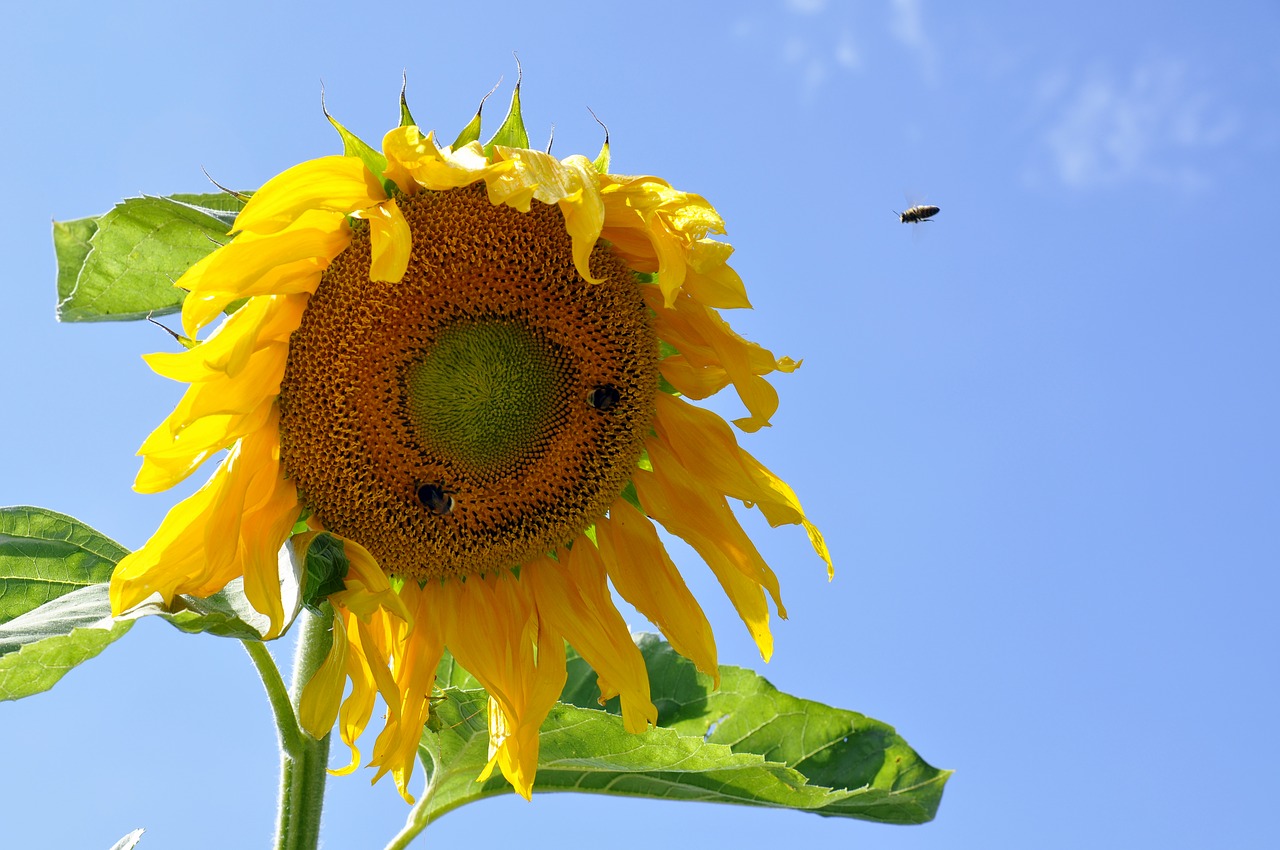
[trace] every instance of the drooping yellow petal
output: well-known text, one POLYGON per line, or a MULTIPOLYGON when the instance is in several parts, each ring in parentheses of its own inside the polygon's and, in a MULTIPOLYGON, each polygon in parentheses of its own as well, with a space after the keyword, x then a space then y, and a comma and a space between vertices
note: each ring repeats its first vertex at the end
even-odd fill
POLYGON ((620 693, 624 727, 632 733, 644 732, 648 725, 657 723, 657 711, 650 698, 648 675, 643 659, 609 593, 605 570, 595 546, 587 538, 579 538, 572 550, 560 552, 558 561, 543 556, 523 566, 520 581, 532 587, 540 617, 547 621, 552 630, 563 635, 598 674, 601 704, 620 693))
POLYGON ((434 684, 435 672, 444 651, 444 636, 434 608, 438 603, 435 584, 421 590, 415 582, 408 582, 402 590, 405 603, 413 613, 410 621, 397 627, 393 657, 393 671, 402 699, 398 715, 391 718, 377 740, 370 764, 378 769, 373 782, 390 771, 401 796, 412 805, 414 798, 407 788, 417 760, 419 740, 430 709, 429 699, 434 684))
POLYGON ((209 564, 204 551, 202 531, 206 517, 223 489, 229 485, 229 473, 225 461, 201 488, 169 510, 159 527, 144 546, 124 557, 113 571, 109 592, 113 615, 118 615, 144 602, 157 592, 165 605, 169 605, 175 595, 190 592, 193 587, 222 583, 218 589, 236 576, 230 568, 214 574, 208 572, 209 564))
POLYGON ((272 178, 253 195, 237 216, 233 230, 262 234, 276 233, 294 222, 305 212, 319 210, 345 215, 374 205, 386 199, 385 189, 357 157, 327 156, 301 163, 272 178))
POLYGON ((270 285, 265 294, 282 294, 288 290, 279 287, 280 283, 300 277, 294 287, 309 283, 311 270, 316 267, 323 269, 350 244, 350 229, 344 216, 337 213, 313 210, 304 213, 284 230, 267 235, 243 233, 191 267, 174 285, 196 296, 196 305, 189 311, 184 307, 184 331, 193 338, 202 325, 201 318, 208 322, 210 304, 203 297, 210 292, 231 294, 235 298, 262 293, 259 283, 266 277, 270 285))
POLYGON ((318 286, 324 269, 330 260, 326 258, 307 258, 273 268, 252 281, 244 282, 224 279, 205 279, 201 289, 188 292, 183 302, 182 319, 184 330, 193 339, 198 332, 223 313, 231 303, 241 299, 267 295, 310 295, 318 286), (215 288, 219 284, 226 288, 215 288))
POLYGON ((601 232, 604 220, 604 208, 597 182, 597 174, 589 160, 581 156, 573 156, 561 161, 546 153, 519 148, 512 148, 495 145, 495 154, 500 162, 509 163, 514 167, 486 178, 490 200, 526 210, 529 197, 546 204, 558 204, 565 218, 566 229, 572 239, 574 263, 583 278, 593 284, 601 281, 590 272, 589 259, 601 232))
POLYGON ((269 416, 275 400, 269 397, 250 413, 205 417, 180 430, 177 434, 171 432, 167 421, 158 426, 139 451, 143 458, 143 463, 135 480, 134 489, 141 493, 153 493, 168 489, 186 478, 201 464, 210 457, 242 437, 259 429, 269 416))
POLYGON ((667 306, 671 306, 683 286, 694 243, 703 239, 708 232, 724 233, 724 222, 712 206, 701 196, 676 190, 664 181, 650 177, 621 177, 614 175, 602 175, 601 193, 605 208, 606 225, 601 234, 607 239, 618 242, 621 237, 614 230, 641 227, 648 236, 650 248, 658 263, 658 283, 667 306))
MULTIPOLYGON (((376 685, 359 641, 357 632, 348 627, 347 632, 350 648, 347 659, 347 676, 351 683, 351 692, 343 702, 338 718, 340 736, 351 752, 351 759, 348 765, 330 772, 336 775, 344 775, 352 772, 359 766, 360 752, 356 743, 366 728, 371 718, 377 695, 376 685)), ((339 615, 346 618, 345 622, 351 623, 354 615, 339 610, 339 615)))
POLYGON ((441 618, 447 644, 463 667, 478 679, 490 695, 490 761, 481 778, 485 778, 496 764, 520 794, 529 799, 537 764, 538 730, 557 699, 567 678, 563 640, 540 622, 528 590, 512 576, 471 576, 466 581, 446 580, 437 588, 440 605, 436 614, 441 618))
POLYGON ((683 395, 693 399, 705 399, 729 385, 730 381, 728 374, 722 367, 713 364, 695 365, 684 355, 672 355, 662 359, 659 364, 659 369, 662 376, 683 395))
POLYGON ((754 544, 738 522, 723 495, 695 477, 680 464, 669 448, 660 440, 651 440, 645 444, 654 473, 645 477, 653 505, 641 500, 652 516, 659 519, 667 529, 689 541, 707 559, 706 553, 689 539, 689 534, 702 538, 704 548, 712 548, 746 576, 768 591, 783 619, 787 616, 780 595, 780 588, 776 575, 759 554, 754 544))
POLYGON ((751 307, 741 277, 726 262, 734 249, 726 243, 703 239, 695 242, 689 247, 688 266, 683 287, 694 299, 706 306, 721 309, 751 307))
POLYGON ((729 496, 758 507, 771 525, 799 524, 804 527, 815 550, 827 565, 829 578, 834 574, 829 553, 820 532, 805 516, 799 501, 791 488, 739 446, 730 428, 718 415, 666 394, 658 394, 654 424, 658 436, 672 451, 692 477, 729 496))
POLYGON ((777 579, 735 519, 723 496, 698 487, 695 482, 674 480, 668 475, 672 465, 670 456, 657 441, 650 441, 648 448, 656 472, 636 471, 633 482, 645 511, 659 522, 671 533, 683 539, 693 547, 713 571, 755 640, 763 658, 767 661, 772 653, 772 639, 768 624, 768 610, 763 591, 769 590, 781 617, 787 616, 781 603, 777 579))
POLYGON ((455 151, 437 146, 434 139, 434 130, 424 137, 417 126, 403 126, 390 131, 383 137, 383 151, 389 162, 384 175, 395 182, 400 189, 408 194, 415 194, 420 187, 438 191, 469 186, 489 174, 506 170, 510 166, 490 164, 479 143, 471 143, 455 151))
POLYGON ((269 639, 277 636, 285 623, 279 575, 279 552, 302 511, 295 485, 287 478, 277 462, 262 462, 257 471, 246 500, 248 507, 241 523, 241 545, 245 595, 252 607, 269 617, 270 627, 265 637, 269 639), (257 505, 252 504, 254 498, 262 499, 257 505))
POLYGON ((190 349, 178 352, 166 352, 144 355, 143 359, 158 374, 176 381, 196 383, 219 377, 235 377, 244 367, 253 353, 269 343, 287 340, 289 333, 298 326, 307 302, 305 295, 252 297, 243 307, 230 317, 207 339, 190 349))
POLYGON ((333 616, 332 643, 325 660, 304 686, 300 701, 298 720, 303 730, 316 739, 322 738, 333 728, 338 716, 347 678, 349 642, 343 616, 333 616))
POLYGON ((663 546, 651 521, 620 497, 610 508, 608 519, 597 522, 596 531, 602 561, 618 593, 659 628, 677 652, 693 661, 697 669, 714 677, 716 688, 719 682, 716 647, 711 627, 704 613, 663 546))
POLYGON ((646 287, 642 291, 655 314, 654 325, 661 338, 673 344, 688 361, 695 366, 712 365, 724 368, 751 416, 733 421, 742 430, 750 432, 767 425, 778 405, 777 391, 761 376, 775 370, 791 373, 800 364, 788 358, 775 359, 771 352, 735 333, 714 309, 703 306, 687 295, 678 296, 671 305, 656 303, 651 291, 646 287))
POLYGON ((371 264, 369 276, 372 281, 395 283, 400 282, 406 271, 412 251, 412 235, 408 224, 394 198, 365 211, 370 224, 371 246, 371 264))

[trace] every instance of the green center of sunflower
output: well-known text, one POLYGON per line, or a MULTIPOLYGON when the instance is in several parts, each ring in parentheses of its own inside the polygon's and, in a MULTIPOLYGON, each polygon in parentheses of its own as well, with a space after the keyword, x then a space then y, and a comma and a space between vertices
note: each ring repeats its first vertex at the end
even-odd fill
POLYGON ((640 290, 630 269, 603 244, 595 246, 589 262, 599 284, 585 282, 574 266, 571 241, 559 208, 534 202, 528 214, 489 202, 483 185, 397 198, 412 235, 411 261, 401 282, 370 281, 370 239, 367 227, 355 226, 350 246, 330 264, 291 338, 280 398, 282 461, 304 503, 328 530, 364 545, 389 573, 423 579, 507 569, 573 540, 604 514, 630 478, 650 431, 658 380, 658 349, 640 290))
POLYGON ((407 368, 408 408, 422 446, 480 470, 517 463, 543 440, 539 439, 565 400, 561 397, 568 387, 560 357, 547 341, 529 328, 513 323, 492 322, 454 325, 441 334, 432 347, 407 368))

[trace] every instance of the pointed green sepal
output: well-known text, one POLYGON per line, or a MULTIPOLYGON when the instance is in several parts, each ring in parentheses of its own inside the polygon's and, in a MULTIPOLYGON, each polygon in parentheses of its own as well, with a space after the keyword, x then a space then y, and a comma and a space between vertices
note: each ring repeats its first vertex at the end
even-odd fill
POLYGON ((451 149, 456 151, 465 145, 478 140, 481 132, 482 112, 485 103, 494 93, 501 84, 501 78, 495 85, 482 99, 473 118, 463 129, 451 145, 451 149))
POLYGON ((610 153, 609 132, 607 127, 592 110, 588 109, 592 116, 604 131, 604 140, 601 151, 597 157, 593 162, 594 167, 597 172, 603 174, 608 172, 610 164, 610 153))
POLYGON ((407 86, 407 74, 402 75, 402 89, 400 95, 400 127, 413 126, 417 126, 407 104, 406 94, 407 86))
POLYGON ((610 164, 610 148, 607 135, 606 133, 606 139, 598 156, 593 162, 594 167, 597 172, 603 174, 608 172, 610 164))
POLYGON ((387 166, 386 157, 347 129, 328 112, 325 106, 322 93, 322 110, 326 118, 337 131, 343 142, 343 155, 359 158, 368 170, 378 178, 389 196, 398 192, 398 188, 394 182, 384 177, 387 166))
POLYGON ((485 156, 492 156, 493 149, 497 145, 519 148, 529 148, 529 141, 527 131, 523 120, 520 96, 522 73, 518 66, 518 79, 513 93, 510 107, 507 115, 502 124, 494 135, 484 146, 485 156))

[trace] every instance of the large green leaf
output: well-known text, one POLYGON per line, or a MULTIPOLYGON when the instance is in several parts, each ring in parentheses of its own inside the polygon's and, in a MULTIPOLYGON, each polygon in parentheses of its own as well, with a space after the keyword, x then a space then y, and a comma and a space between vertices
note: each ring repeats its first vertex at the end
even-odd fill
POLYGON ((69 592, 0 626, 0 700, 14 700, 48 690, 75 666, 94 657, 129 630, 132 622, 111 620, 108 584, 96 584, 69 592))
POLYGON ((20 506, 0 508, 0 625, 73 591, 107 581, 115 565, 127 552, 125 548, 77 520, 59 513, 36 507, 20 506))
POLYGON ((167 197, 146 196, 124 200, 101 217, 54 223, 53 236, 58 263, 58 318, 63 321, 131 320, 174 311, 180 307, 184 294, 172 285, 189 267, 227 241, 227 234, 243 201, 229 194, 211 195, 184 194, 167 197))
MULTIPOLYGON (((47 690, 73 667, 93 657, 126 633, 137 617, 158 615, 180 630, 246 640, 262 640, 270 628, 267 618, 253 609, 244 595, 242 578, 233 580, 224 590, 205 599, 177 595, 167 607, 155 599, 112 619, 108 591, 111 572, 128 551, 78 520, 44 509, 31 507, 0 508, 0 700, 17 699, 47 690)), ((287 626, 300 611, 300 570, 290 551, 280 562, 280 578, 287 626)))
MULTIPOLYGON (((751 670, 721 666, 721 688, 713 692, 709 680, 655 636, 640 638, 660 716, 657 728, 636 736, 624 731, 615 701, 601 710, 593 672, 580 658, 571 656, 565 692, 543 726, 535 791, 570 791, 730 803, 791 809, 891 823, 922 823, 934 817, 949 772, 931 767, 889 726, 860 714, 783 694, 751 670)), ((467 673, 448 657, 439 670, 438 683, 444 688, 421 742, 420 755, 429 775, 428 791, 412 814, 408 832, 467 802, 514 790, 497 774, 481 784, 475 781, 487 760, 486 696, 467 673)))

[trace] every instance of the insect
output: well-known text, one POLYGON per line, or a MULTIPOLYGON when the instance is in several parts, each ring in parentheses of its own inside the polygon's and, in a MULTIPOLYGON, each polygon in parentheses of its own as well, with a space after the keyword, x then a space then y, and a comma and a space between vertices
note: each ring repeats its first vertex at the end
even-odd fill
POLYGON ((929 205, 916 205, 900 213, 893 211, 899 218, 901 223, 924 223, 940 211, 939 206, 929 205))
POLYGON ((587 397, 588 404, 595 409, 601 411, 608 411, 617 405, 621 398, 619 391, 612 384, 604 384, 592 390, 587 397))
POLYGON ((418 500, 432 515, 441 516, 448 514, 455 508, 456 502, 452 494, 436 483, 425 483, 418 487, 416 493, 418 500))

